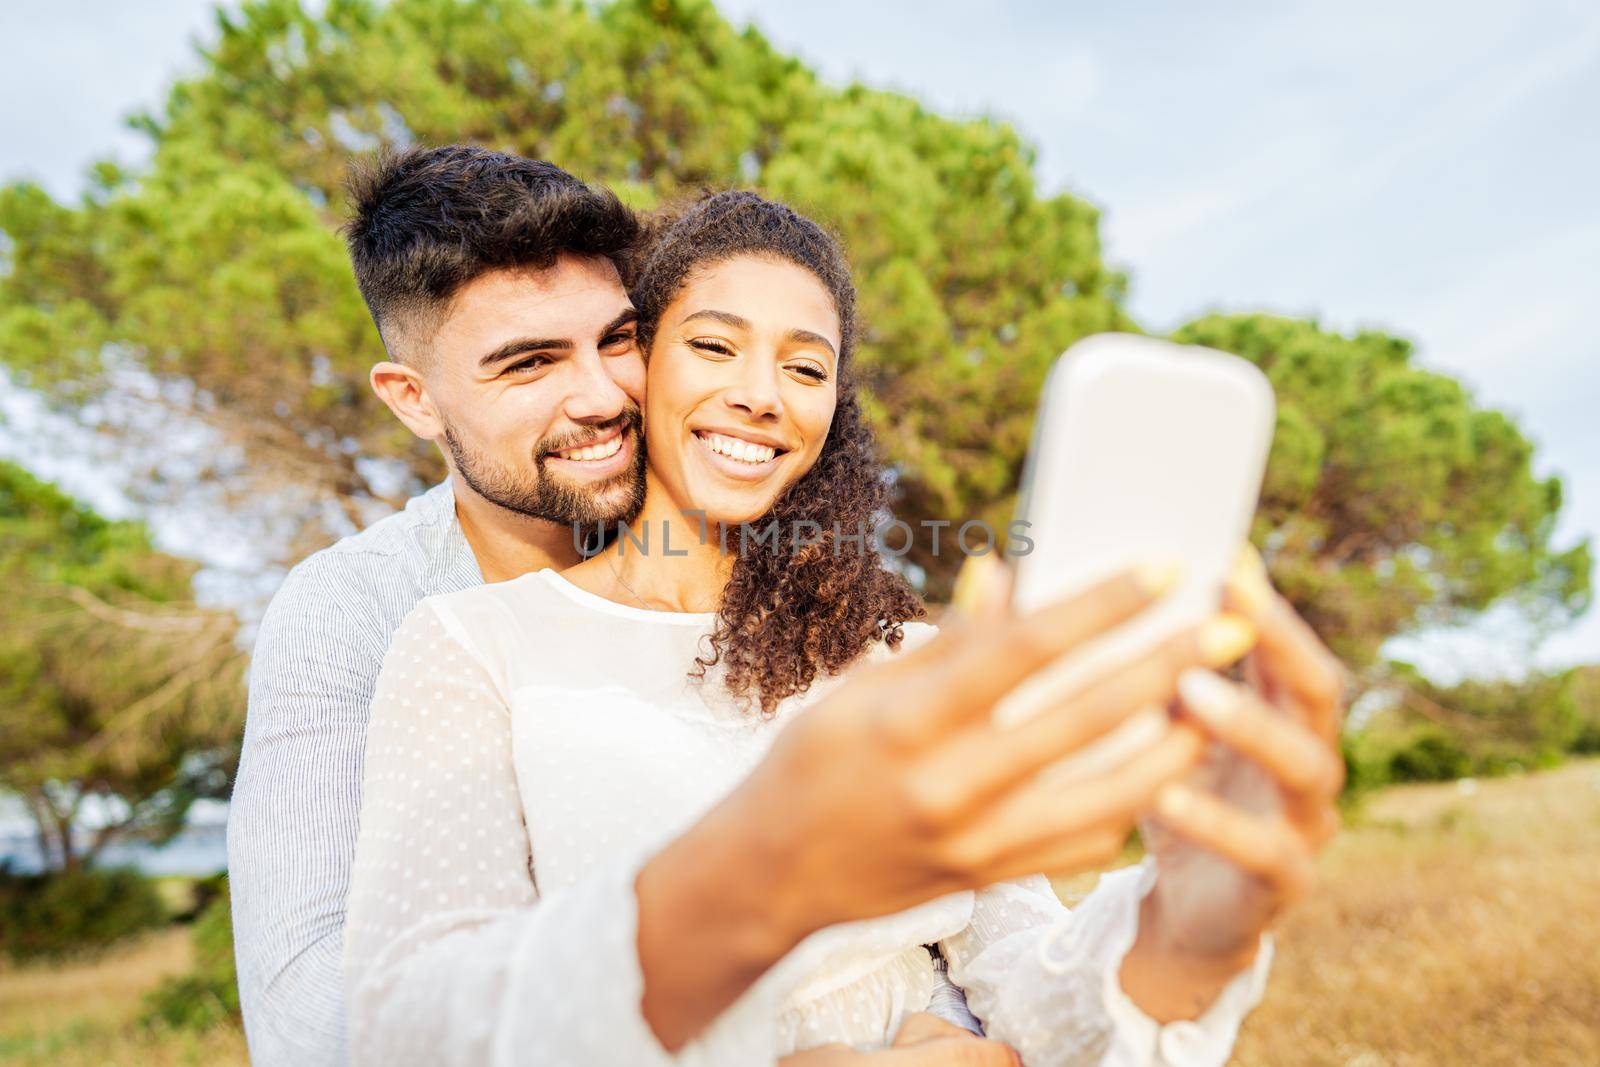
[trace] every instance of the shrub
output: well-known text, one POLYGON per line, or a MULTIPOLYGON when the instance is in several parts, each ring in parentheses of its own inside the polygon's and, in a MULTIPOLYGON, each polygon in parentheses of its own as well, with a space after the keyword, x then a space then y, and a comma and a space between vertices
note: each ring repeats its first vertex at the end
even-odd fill
POLYGON ((0 953, 18 960, 97 951, 137 933, 166 923, 167 915, 153 882, 132 869, 84 870, 19 876, 0 866, 0 912, 7 920, 0 928, 0 953))
POLYGON ((1445 781, 1467 776, 1473 772, 1473 760, 1463 749, 1455 737, 1441 729, 1431 729, 1418 732, 1407 745, 1398 748, 1389 755, 1387 780, 1394 781, 1445 781))
POLYGON ((223 1022, 239 1020, 240 1015, 233 947, 230 900, 223 881, 220 890, 197 918, 191 933, 195 959, 194 969, 189 974, 168 979, 147 996, 144 1023, 148 1026, 164 1026, 176 1029, 202 1031, 223 1022))

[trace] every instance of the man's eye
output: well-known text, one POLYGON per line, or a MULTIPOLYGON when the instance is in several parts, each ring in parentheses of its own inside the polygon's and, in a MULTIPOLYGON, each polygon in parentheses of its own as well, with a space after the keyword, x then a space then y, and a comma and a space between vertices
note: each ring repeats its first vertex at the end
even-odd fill
POLYGON ((620 331, 605 338, 601 344, 602 348, 614 347, 618 345, 629 344, 633 342, 635 336, 633 331, 620 331))
POLYGON ((524 374, 541 369, 551 362, 546 356, 534 356, 508 367, 504 373, 509 374, 524 374))

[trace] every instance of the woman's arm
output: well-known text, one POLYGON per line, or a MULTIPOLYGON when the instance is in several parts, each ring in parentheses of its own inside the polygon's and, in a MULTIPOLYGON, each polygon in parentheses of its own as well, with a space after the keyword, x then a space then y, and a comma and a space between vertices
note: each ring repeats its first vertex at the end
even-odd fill
MULTIPOLYGON (((758 1064, 772 1062, 770 1011, 728 1011, 678 1059, 663 1048, 640 1012, 644 981, 637 948, 634 880, 643 856, 611 865, 564 892, 539 895, 513 764, 509 708, 495 677, 426 602, 398 630, 377 686, 368 738, 362 810, 345 943, 345 974, 353 1064, 678 1063, 758 1064)), ((694 938, 699 927, 686 915, 673 931, 694 938)), ((674 946, 693 956, 692 942, 674 946)))

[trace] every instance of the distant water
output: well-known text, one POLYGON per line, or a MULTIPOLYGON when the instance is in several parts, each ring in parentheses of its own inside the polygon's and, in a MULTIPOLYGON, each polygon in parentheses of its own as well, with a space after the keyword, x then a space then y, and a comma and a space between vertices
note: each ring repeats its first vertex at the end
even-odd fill
MULTIPOLYGON (((225 827, 220 824, 190 826, 171 841, 159 848, 144 843, 112 843, 102 852, 97 864, 101 867, 131 866, 148 875, 206 876, 223 871, 226 867, 225 827)), ((14 873, 35 873, 41 869, 41 859, 36 839, 31 832, 15 832, 9 828, 0 831, 0 864, 7 864, 14 873)))

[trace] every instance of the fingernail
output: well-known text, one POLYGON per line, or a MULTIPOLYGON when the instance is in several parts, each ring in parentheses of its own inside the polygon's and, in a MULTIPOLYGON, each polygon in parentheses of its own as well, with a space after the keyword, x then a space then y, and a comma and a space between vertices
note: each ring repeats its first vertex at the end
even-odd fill
POLYGON ((970 617, 982 615, 991 598, 991 591, 999 577, 997 569, 1001 566, 991 554, 980 556, 967 556, 958 573, 952 594, 952 607, 960 614, 970 617))
POLYGON ((1201 624, 1198 637, 1200 651, 1203 661, 1212 668, 1227 666, 1238 660, 1254 645, 1257 634, 1255 627, 1246 617, 1230 612, 1223 612, 1211 617, 1201 624))
POLYGON ((1169 783, 1158 791, 1154 799, 1154 806, 1157 814, 1174 820, 1181 820, 1194 806, 1194 792, 1188 787, 1178 783, 1169 783))
POLYGON ((1237 694, 1229 684, 1209 670, 1198 668, 1189 668, 1178 676, 1178 690, 1185 707, 1207 724, 1219 728, 1228 726, 1237 716, 1239 708, 1237 694))
POLYGON ((1236 555, 1226 581, 1228 591, 1246 613, 1252 616, 1264 614, 1270 605, 1272 594, 1269 577, 1259 553, 1251 543, 1245 542, 1236 555))
POLYGON ((1153 598, 1160 597, 1178 584, 1182 577, 1184 568, 1177 560, 1152 560, 1140 564, 1134 568, 1135 578, 1148 595, 1153 598))

